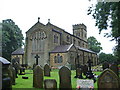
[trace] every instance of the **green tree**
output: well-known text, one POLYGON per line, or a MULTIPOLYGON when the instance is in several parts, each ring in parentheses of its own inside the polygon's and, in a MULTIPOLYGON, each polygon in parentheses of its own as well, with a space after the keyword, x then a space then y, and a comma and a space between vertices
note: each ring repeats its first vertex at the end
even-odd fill
MULTIPOLYGON (((111 40, 115 40, 118 41, 118 37, 120 37, 120 11, 119 13, 120 9, 120 1, 118 2, 105 2, 105 0, 102 1, 104 2, 99 2, 95 5, 90 6, 88 10, 88 15, 91 14, 96 21, 96 26, 98 27, 100 34, 102 30, 108 30, 108 28, 111 28, 111 32, 107 33, 105 33, 105 36, 114 38, 111 40)), ((120 63, 120 46, 119 42, 117 46, 115 47, 118 47, 114 50, 117 50, 117 53, 119 60, 120 63)))
POLYGON ((2 23, 2 57, 3 57, 9 60, 10 62, 11 58, 11 53, 15 50, 23 45, 23 41, 22 40, 24 39, 22 33, 22 32, 18 26, 14 24, 16 23, 14 21, 10 19, 5 19, 7 20, 3 20, 2 23))
POLYGON ((117 57, 111 54, 107 54, 102 52, 99 54, 99 59, 100 63, 102 63, 106 61, 110 63, 113 63, 117 61, 116 57, 117 59, 117 57))
POLYGON ((97 53, 98 53, 102 50, 101 43, 97 41, 95 37, 92 36, 87 39, 88 43, 88 48, 93 51, 97 53))
POLYGON ((117 2, 112 3, 114 2, 99 2, 94 6, 96 7, 91 6, 93 7, 89 7, 88 11, 88 15, 91 14, 92 14, 93 17, 96 21, 96 25, 101 33, 102 30, 107 30, 109 26, 112 30, 111 33, 107 33, 105 34, 109 37, 110 36, 114 38, 115 39, 120 36, 120 32, 119 34, 118 32, 120 28, 120 17, 119 19, 120 15, 119 11, 120 9, 120 1, 119 3, 117 2))

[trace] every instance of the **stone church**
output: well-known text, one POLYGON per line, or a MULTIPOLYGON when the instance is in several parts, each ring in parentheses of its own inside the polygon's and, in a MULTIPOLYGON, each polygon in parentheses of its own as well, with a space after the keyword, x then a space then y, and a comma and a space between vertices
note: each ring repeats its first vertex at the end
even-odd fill
POLYGON ((43 66, 47 63, 48 64, 52 67, 55 68, 59 68, 60 66, 67 65, 71 67, 69 68, 74 68, 77 62, 78 63, 81 65, 86 65, 89 57, 91 59, 93 63, 91 64, 96 65, 97 65, 98 61, 97 54, 94 52, 88 49, 87 36, 87 27, 83 24, 77 24, 73 25, 73 34, 68 33, 67 31, 61 28, 50 23, 50 20, 48 20, 48 22, 46 25, 40 22, 38 18, 38 22, 29 29, 26 33, 26 37, 25 54, 25 61, 24 63, 32 67, 34 63, 35 64, 36 64, 36 60, 35 56, 37 55, 39 56, 38 60, 38 64, 42 66, 43 66))

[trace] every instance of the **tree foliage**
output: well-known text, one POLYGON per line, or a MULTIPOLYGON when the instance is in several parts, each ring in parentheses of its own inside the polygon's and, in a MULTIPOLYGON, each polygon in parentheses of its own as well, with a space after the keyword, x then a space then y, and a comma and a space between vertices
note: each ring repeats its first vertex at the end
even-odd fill
POLYGON ((94 7, 93 5, 89 7, 88 11, 88 15, 91 14, 96 21, 96 26, 98 27, 100 34, 102 30, 108 30, 108 28, 111 28, 111 32, 110 33, 106 33, 105 36, 114 38, 111 40, 116 40, 118 43, 118 45, 117 45, 115 50, 117 51, 118 62, 120 63, 120 40, 117 39, 120 37, 120 1, 118 2, 105 2, 105 0, 100 0, 104 2, 98 2, 94 7))
POLYGON ((102 50, 101 43, 97 41, 95 37, 91 36, 92 37, 89 37, 87 41, 88 41, 88 48, 93 51, 97 53, 98 53, 102 50))
POLYGON ((22 32, 18 26, 14 24, 16 23, 14 21, 10 19, 5 19, 7 20, 3 20, 2 25, 2 57, 3 57, 9 60, 11 59, 11 53, 15 50, 23 45, 23 41, 22 40, 24 39, 22 33, 22 32))
POLYGON ((120 11, 119 13, 120 7, 120 1, 119 3, 117 2, 99 2, 94 6, 96 7, 90 6, 92 7, 89 7, 88 11, 88 15, 91 14, 92 14, 93 17, 96 21, 96 25, 98 28, 100 33, 102 30, 107 30, 109 26, 112 30, 111 29, 111 33, 106 33, 106 36, 111 37, 112 37, 117 40, 117 36, 118 37, 120 36, 120 32, 119 34, 118 32, 120 28, 120 17, 119 19, 120 15, 120 11))
POLYGON ((102 63, 106 61, 106 62, 113 63, 117 61, 117 57, 111 54, 106 54, 102 52, 102 53, 99 54, 99 59, 100 63, 102 63))

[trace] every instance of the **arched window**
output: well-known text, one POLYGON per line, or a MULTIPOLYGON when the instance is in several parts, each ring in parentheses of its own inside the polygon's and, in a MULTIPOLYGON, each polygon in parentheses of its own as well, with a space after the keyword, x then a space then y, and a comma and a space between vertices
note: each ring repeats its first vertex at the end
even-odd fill
POLYGON ((61 60, 60 59, 60 55, 58 54, 57 56, 58 62, 59 64, 61 60))
POLYGON ((63 58, 64 57, 60 56, 60 54, 56 54, 58 55, 54 57, 54 63, 62 63, 63 62, 63 58))
POLYGON ((54 43, 58 43, 58 36, 56 35, 54 35, 54 43))
POLYGON ((57 63, 57 57, 55 55, 54 60, 54 62, 57 63))
POLYGON ((67 36, 67 42, 70 42, 70 38, 71 37, 67 36))
POLYGON ((61 55, 60 57, 60 63, 64 62, 63 61, 63 57, 61 55))

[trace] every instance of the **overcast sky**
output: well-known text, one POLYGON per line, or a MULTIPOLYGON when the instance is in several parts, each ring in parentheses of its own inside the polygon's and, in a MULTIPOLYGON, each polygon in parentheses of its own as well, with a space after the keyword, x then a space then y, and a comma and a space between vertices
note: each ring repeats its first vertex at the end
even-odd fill
MULTIPOLYGON (((50 19, 50 22, 55 25, 61 28, 66 30, 68 32, 72 34, 72 25, 77 24, 84 23, 87 27, 87 35, 88 37, 93 36, 101 43, 101 45, 103 48, 102 52, 108 53, 112 53, 113 52, 112 50, 115 45, 116 42, 110 41, 108 41, 112 39, 110 38, 103 37, 103 33, 107 31, 103 31, 100 35, 98 34, 99 32, 97 28, 96 26, 95 28, 95 20, 91 17, 93 16, 87 15, 87 13, 88 7, 92 5, 91 4, 89 1, 90 0, 1 0, 0 3, 0 22, 2 22, 2 20, 8 19, 12 19, 19 27, 24 35, 25 38, 25 32, 38 21, 38 17, 40 17, 40 22, 44 24, 45 24, 49 21, 47 20, 50 19)), ((108 29, 107 33, 109 31, 108 29)), ((94 1, 96 0, 91 0, 94 1)))

